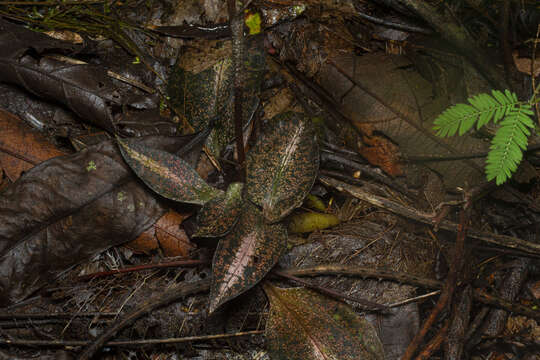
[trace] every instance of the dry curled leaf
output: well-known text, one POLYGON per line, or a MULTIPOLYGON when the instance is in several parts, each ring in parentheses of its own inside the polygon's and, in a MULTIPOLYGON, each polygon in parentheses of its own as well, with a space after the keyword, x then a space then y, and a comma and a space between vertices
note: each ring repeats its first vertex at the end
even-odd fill
POLYGON ((135 251, 147 253, 160 247, 166 257, 173 257, 178 256, 187 257, 191 250, 195 249, 195 245, 191 241, 181 226, 183 222, 190 214, 181 214, 173 210, 170 210, 154 223, 154 225, 142 233, 134 240, 124 245, 135 251))
POLYGON ((0 109, 0 167, 4 170, 7 177, 13 182, 23 174, 37 164, 48 159, 58 156, 65 155, 65 153, 57 148, 38 132, 13 115, 0 109))

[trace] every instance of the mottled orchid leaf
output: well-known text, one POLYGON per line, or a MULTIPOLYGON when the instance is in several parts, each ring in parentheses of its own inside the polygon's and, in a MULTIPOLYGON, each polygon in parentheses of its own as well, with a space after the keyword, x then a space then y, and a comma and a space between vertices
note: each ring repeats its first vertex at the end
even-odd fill
POLYGON ((193 236, 198 237, 220 237, 228 233, 237 221, 242 208, 242 197, 243 183, 232 183, 229 186, 225 195, 213 199, 204 204, 197 216, 197 221, 198 227, 193 236))
POLYGON ((264 219, 260 210, 251 203, 246 202, 241 212, 240 217, 233 231, 220 240, 214 255, 213 264, 213 279, 209 301, 209 313, 213 312, 222 304, 234 298, 253 287, 266 275, 286 249, 287 234, 285 227, 281 224, 267 224, 264 219))
POLYGON ((319 168, 319 153, 313 123, 301 114, 289 112, 275 116, 268 127, 248 155, 246 185, 248 199, 263 208, 263 215, 268 222, 273 223, 280 220, 301 204, 313 185, 319 168))
POLYGON ((373 360, 384 359, 383 347, 375 330, 369 322, 358 315, 347 305, 336 301, 304 288, 298 288, 280 289, 265 282, 264 289, 270 301, 270 313, 266 327, 267 349, 272 360, 328 360, 332 359, 349 360, 373 360))
MULTIPOLYGON (((214 122, 212 131, 207 140, 206 145, 211 154, 218 157, 226 146, 234 142, 233 101, 232 90, 233 86, 232 47, 230 40, 220 40, 210 41, 206 39, 196 43, 180 56, 170 76, 167 91, 174 109, 198 131, 207 128, 211 119, 219 115, 214 122)), ((259 104, 258 94, 263 80, 266 68, 266 61, 263 35, 247 36, 244 55, 243 74, 244 97, 242 104, 243 119, 247 120, 252 118, 259 104)))
POLYGON ((186 161, 175 155, 164 151, 142 145, 137 139, 118 139, 120 149, 125 161, 145 184, 157 193, 166 198, 181 202, 202 205, 208 201, 223 194, 223 192, 207 184, 186 161))

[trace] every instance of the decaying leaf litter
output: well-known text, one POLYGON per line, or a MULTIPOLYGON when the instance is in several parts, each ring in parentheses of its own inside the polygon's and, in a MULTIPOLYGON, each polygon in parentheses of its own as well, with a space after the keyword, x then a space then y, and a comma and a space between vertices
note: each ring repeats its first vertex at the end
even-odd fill
MULTIPOLYGON (((524 357, 535 353, 538 275, 534 272, 539 246, 529 225, 537 221, 535 155, 531 153, 515 188, 510 185, 474 202, 469 235, 472 241, 458 257, 453 244, 466 222, 455 217, 464 202, 469 208, 482 188, 482 155, 487 149, 480 133, 447 143, 433 136, 430 123, 445 107, 479 91, 510 85, 485 52, 453 37, 451 21, 429 4, 415 8, 416 2, 396 1, 390 5, 403 26, 388 32, 396 18, 385 19, 377 25, 360 20, 366 12, 381 16, 379 10, 358 2, 283 4, 267 1, 250 4, 245 40, 227 29, 228 8, 223 1, 181 4, 164 24, 220 24, 154 29, 181 37, 168 40, 168 48, 148 47, 140 40, 146 35, 122 21, 106 27, 110 7, 73 8, 85 30, 52 6, 41 25, 81 31, 96 45, 95 34, 110 36, 124 49, 95 50, 52 39, 17 26, 22 16, 7 5, 1 38, 3 77, 2 92, 14 95, 2 106, 55 137, 62 153, 80 152, 49 160, 39 147, 26 153, 8 137, 0 142, 2 158, 38 166, 12 172, 4 159, 0 164, 6 176, 1 196, 3 216, 2 286, 6 294, 2 330, 9 333, 11 343, 5 351, 25 357, 30 340, 42 339, 40 353, 58 358, 68 344, 77 348, 67 352, 80 358, 119 356, 132 350, 116 348, 115 339, 129 339, 143 358, 153 353, 170 354, 175 350, 153 347, 142 350, 135 339, 167 339, 185 344, 176 348, 187 358, 225 358, 234 354, 250 358, 358 358, 396 358, 422 350, 412 346, 429 340, 415 336, 425 319, 437 320, 424 328, 435 333, 434 341, 452 334, 440 352, 458 359, 464 352, 477 357, 488 351, 502 353, 498 345, 519 341, 512 355, 524 357), (164 260, 165 247, 139 252, 117 246, 98 256, 101 250, 135 238, 169 209, 192 216, 178 220, 191 238, 189 259, 164 260), (287 222, 310 215, 340 226, 306 236, 286 234, 287 222), (166 71, 145 52, 158 59, 175 58, 170 49, 181 49, 164 96, 166 71), (347 344, 340 345, 308 325, 325 320, 347 344), (361 317, 363 299, 395 307, 361 317), (285 319, 308 336, 292 342, 278 319, 285 319), (234 147, 240 138, 247 150, 245 178, 234 147), (347 300, 348 325, 343 324, 344 313, 331 313, 336 300, 347 300), (298 291, 312 300, 287 304, 285 293, 298 291), (314 290, 284 289, 306 282, 293 276, 319 276, 308 280, 314 290), (104 66, 117 69, 120 61, 121 82, 105 77, 104 66), (117 277, 96 271, 131 267, 133 273, 117 277), (436 34, 459 50, 467 50, 465 57, 433 40, 436 34), (65 64, 65 57, 80 55, 91 65, 65 64), (279 259, 278 267, 290 277, 279 280, 270 270, 279 259), (99 26, 90 20, 92 11, 105 11, 99 26), (66 341, 62 350, 50 349, 50 338, 66 341), (26 100, 29 94, 65 105, 58 109, 36 98, 26 100), (153 67, 136 81, 129 70, 153 67), (169 137, 193 129, 204 132, 182 138, 169 137), (233 339, 212 341, 207 334, 223 334, 233 339), (240 112, 234 110, 237 94, 244 94, 240 112), (449 313, 436 309, 453 294, 457 300, 444 302, 449 313), (76 276, 96 272, 88 284, 76 276), (262 21, 263 34, 247 36, 258 31, 257 15, 262 21), (430 314, 438 292, 426 289, 442 289, 442 295, 430 314), (259 286, 264 281, 271 308, 259 286), (67 176, 65 185, 58 187, 56 179, 67 176), (327 311, 310 311, 320 302, 327 311), (29 114, 25 102, 40 110, 29 114), (497 343, 481 337, 500 335, 497 343), (159 135, 151 139, 132 138, 146 135, 159 135), (240 113, 244 124, 235 128, 240 113), (524 318, 491 307, 501 307, 524 318), (424 293, 422 300, 407 300, 424 293), (100 141, 112 135, 121 139, 100 141), (160 263, 153 268, 140 264, 160 263), (109 131, 101 134, 93 126, 109 131)), ((115 12, 148 24, 148 14, 167 13, 162 4, 147 9, 113 4, 115 12)), ((535 8, 524 2, 529 17, 520 17, 516 35, 533 39, 535 8)), ((451 11, 472 11, 457 4, 451 11)), ((42 141, 23 137, 18 142, 42 141)), ((154 233, 168 230, 162 224, 154 233)))

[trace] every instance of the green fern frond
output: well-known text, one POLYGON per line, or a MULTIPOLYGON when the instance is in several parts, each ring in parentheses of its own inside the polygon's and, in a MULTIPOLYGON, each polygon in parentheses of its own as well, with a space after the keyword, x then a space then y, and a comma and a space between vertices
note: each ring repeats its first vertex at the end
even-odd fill
POLYGON ((528 137, 531 133, 530 129, 534 128, 534 123, 530 116, 534 115, 529 104, 521 104, 518 106, 507 110, 506 115, 500 123, 500 127, 493 138, 486 162, 486 175, 488 181, 495 179, 497 185, 504 183, 516 170, 523 157, 523 152, 527 149, 528 137))
POLYGON ((475 125, 478 130, 492 119, 496 123, 502 119, 509 110, 521 104, 514 93, 507 90, 504 93, 497 90, 493 90, 492 95, 484 93, 472 97, 468 99, 469 104, 457 104, 447 109, 435 119, 433 128, 438 136, 445 137, 453 136, 457 133, 461 136, 475 125))

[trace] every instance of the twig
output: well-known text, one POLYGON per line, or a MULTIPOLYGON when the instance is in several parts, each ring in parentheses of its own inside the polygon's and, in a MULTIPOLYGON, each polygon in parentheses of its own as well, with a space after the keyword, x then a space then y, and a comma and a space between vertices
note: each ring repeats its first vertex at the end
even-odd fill
POLYGON ((206 279, 191 283, 180 283, 144 303, 108 329, 87 347, 80 355, 78 360, 90 360, 99 350, 103 346, 120 331, 131 324, 136 320, 154 310, 179 299, 196 293, 209 291, 211 278, 206 279))
POLYGON ((418 360, 431 359, 434 352, 438 350, 443 342, 446 338, 449 326, 449 321, 447 320, 444 325, 437 333, 433 339, 427 344, 423 351, 422 350, 416 358, 418 360))
POLYGON ((61 6, 72 5, 85 5, 105 3, 105 0, 70 0, 72 1, 67 0, 68 1, 10 1, 0 1, 0 6, 14 5, 15 6, 52 6, 57 5, 61 6))
MULTIPOLYGON (((307 277, 334 275, 379 279, 383 279, 409 285, 433 289, 439 289, 443 286, 442 282, 432 279, 419 277, 400 272, 394 272, 386 270, 363 267, 338 264, 327 264, 310 267, 300 268, 291 268, 282 270, 283 273, 295 276, 309 276, 307 277)), ((488 294, 481 290, 473 289, 473 295, 475 300, 484 304, 489 305, 531 318, 540 320, 540 311, 535 310, 522 305, 512 303, 496 296, 488 294)))
POLYGON ((459 359, 463 358, 463 352, 465 341, 465 333, 469 325, 473 299, 472 294, 472 289, 471 285, 467 285, 457 297, 459 299, 454 302, 447 339, 445 346, 445 359, 459 359))
POLYGON ((218 24, 207 25, 191 24, 172 26, 157 26, 151 25, 147 28, 165 36, 181 38, 192 38, 215 39, 230 38, 231 34, 229 23, 220 23, 218 24))
POLYGON ((429 35, 433 34, 433 31, 428 29, 416 26, 405 24, 397 23, 378 18, 364 13, 357 10, 354 15, 358 17, 373 23, 381 25, 387 27, 408 32, 414 32, 429 35))
POLYGON ((500 308, 512 313, 519 314, 526 316, 540 322, 540 311, 522 305, 518 303, 508 301, 496 296, 491 295, 482 290, 475 290, 473 294, 474 299, 485 304, 500 308))
POLYGON ((18 159, 33 165, 36 165, 40 163, 40 161, 32 159, 29 158, 22 154, 20 154, 9 149, 1 145, 0 146, 0 151, 18 159))
POLYGON ((64 312, 62 313, 0 313, 0 320, 23 319, 69 319, 77 317, 113 317, 118 314, 115 312, 98 312, 80 313, 64 312))
POLYGON ((57 324, 65 325, 70 320, 66 319, 45 319, 41 320, 26 320, 4 321, 0 321, 0 327, 2 330, 33 327, 35 328, 39 326, 57 324))
POLYGON ((411 285, 425 288, 436 289, 440 289, 442 285, 440 281, 432 279, 418 277, 401 272, 397 272, 381 269, 375 269, 371 267, 353 266, 337 264, 328 264, 310 267, 300 268, 291 268, 280 271, 281 273, 292 276, 307 276, 311 277, 315 276, 336 275, 378 279, 383 279, 411 285))
POLYGON ((235 135, 236 145, 238 156, 238 160, 241 170, 241 182, 245 177, 244 163, 245 161, 245 154, 243 138, 243 113, 242 109, 243 103, 243 69, 244 53, 243 12, 236 9, 236 0, 227 0, 228 10, 232 40, 233 91, 234 97, 234 113, 235 135))
POLYGON ((540 42, 540 23, 537 27, 537 31, 536 36, 534 40, 531 59, 531 66, 530 70, 531 76, 531 83, 533 94, 532 100, 534 101, 534 105, 536 110, 537 119, 540 123, 540 104, 536 101, 537 95, 538 97, 537 89, 535 81, 536 78, 535 73, 536 55, 537 43, 540 42))
POLYGON ((476 2, 473 0, 465 0, 466 3, 472 8, 480 14, 490 21, 493 26, 497 27, 499 26, 499 22, 497 21, 492 17, 490 15, 486 10, 478 6, 476 2))
POLYGON ((429 293, 418 296, 411 298, 405 299, 405 300, 390 304, 390 305, 387 306, 391 308, 393 307, 397 307, 421 300, 440 294, 440 290, 436 290, 429 293))
POLYGON ((401 360, 410 360, 413 356, 422 342, 424 338, 437 319, 439 314, 445 309, 447 305, 451 303, 452 298, 456 285, 458 277, 464 262, 464 247, 468 221, 469 203, 467 203, 460 213, 460 222, 456 242, 454 248, 453 260, 450 270, 448 274, 440 296, 435 306, 419 331, 408 346, 401 360))
MULTIPOLYGON (((127 346, 135 346, 173 344, 198 341, 205 341, 214 340, 263 334, 264 330, 255 330, 253 331, 249 331, 226 334, 204 335, 178 338, 156 339, 133 340, 119 341, 112 341, 104 343, 103 345, 112 347, 127 346)), ((61 340, 32 340, 14 339, 10 340, 4 339, 0 339, 0 345, 23 346, 56 347, 66 347, 85 346, 90 344, 93 342, 86 340, 75 341, 61 340)))
POLYGON ((389 310, 387 306, 374 302, 367 300, 354 297, 323 287, 316 285, 302 279, 296 277, 284 272, 273 270, 272 273, 279 276, 293 281, 301 284, 307 287, 329 296, 336 299, 341 300, 348 300, 356 303, 361 305, 369 310, 379 311, 383 311, 385 312, 389 310))
MULTIPOLYGON (((346 192, 359 199, 367 202, 374 206, 384 209, 401 216, 430 225, 434 225, 435 214, 429 214, 418 211, 415 209, 399 204, 385 198, 365 192, 360 188, 326 176, 320 176, 319 178, 322 183, 335 188, 339 191, 346 192)), ((534 243, 510 236, 501 235, 478 231, 470 229, 467 233, 467 237, 504 247, 521 250, 526 253, 531 253, 536 255, 540 255, 540 244, 534 243)), ((442 229, 454 232, 458 232, 458 224, 445 220, 438 222, 438 227, 442 229)))
POLYGON ((87 275, 79 276, 77 280, 84 281, 100 277, 110 276, 115 274, 133 272, 149 269, 161 268, 176 267, 192 267, 208 263, 207 261, 201 260, 181 260, 179 261, 174 261, 170 262, 140 265, 119 269, 107 271, 92 273, 87 275))

